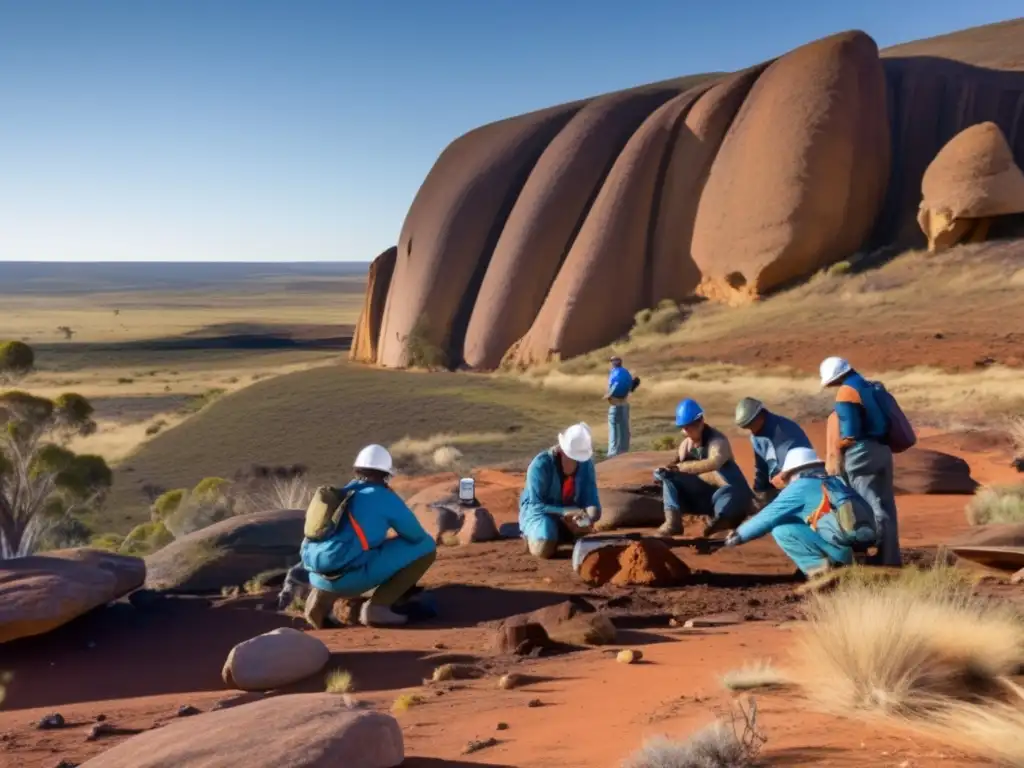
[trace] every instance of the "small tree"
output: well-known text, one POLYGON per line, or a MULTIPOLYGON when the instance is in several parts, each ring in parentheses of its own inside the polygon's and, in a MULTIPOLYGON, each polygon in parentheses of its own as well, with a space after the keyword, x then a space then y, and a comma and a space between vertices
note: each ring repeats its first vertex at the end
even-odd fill
MULTIPOLYGON (((8 391, 0 395, 0 559, 27 555, 36 550, 54 527, 65 526, 73 513, 89 509, 99 502, 112 482, 112 472, 102 457, 76 454, 66 447, 72 437, 94 433, 96 425, 92 418, 93 408, 85 398, 76 394, 65 394, 51 400, 20 391, 8 391)), ((24 372, 34 356, 16 351, 12 357, 4 352, 4 368, 24 372)), ((10 344, 0 348, 10 351, 10 344)))
POLYGON ((29 373, 34 368, 34 353, 31 347, 19 341, 0 342, 0 383, 6 383, 17 379, 29 373))

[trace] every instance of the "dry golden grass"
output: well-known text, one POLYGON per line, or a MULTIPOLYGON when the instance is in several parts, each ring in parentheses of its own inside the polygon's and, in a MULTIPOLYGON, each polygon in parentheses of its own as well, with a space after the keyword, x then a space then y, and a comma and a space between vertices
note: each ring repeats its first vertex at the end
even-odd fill
POLYGON ((348 694, 354 692, 354 682, 352 674, 349 671, 341 669, 334 669, 329 672, 325 679, 325 692, 335 694, 348 694))
POLYGON ((463 453, 457 446, 489 444, 499 443, 507 436, 501 432, 456 434, 450 433, 439 433, 426 438, 418 439, 406 436, 388 446, 396 468, 401 473, 456 471, 463 466, 463 453))
POLYGON ((791 680, 785 672, 766 661, 750 663, 739 669, 728 672, 721 679, 723 686, 729 690, 735 692, 781 688, 791 684, 791 680))
POLYGON ((894 719, 976 753, 1024 765, 1024 698, 1009 679, 1024 661, 1024 621, 1010 604, 992 602, 973 596, 970 586, 943 566, 879 584, 851 579, 830 596, 814 598, 808 610, 808 622, 800 632, 794 655, 793 679, 819 709, 847 716, 873 716, 894 719))
POLYGON ((391 709, 394 713, 399 714, 403 713, 414 707, 424 704, 426 700, 421 694, 409 694, 399 695, 394 702, 391 709))
POLYGON ((980 488, 965 508, 967 518, 971 525, 1003 524, 1024 522, 1024 484, 1017 485, 989 486, 980 488))
POLYGON ((1014 417, 1010 419, 1008 431, 1013 442, 1014 454, 1016 458, 1024 460, 1024 417, 1014 417))

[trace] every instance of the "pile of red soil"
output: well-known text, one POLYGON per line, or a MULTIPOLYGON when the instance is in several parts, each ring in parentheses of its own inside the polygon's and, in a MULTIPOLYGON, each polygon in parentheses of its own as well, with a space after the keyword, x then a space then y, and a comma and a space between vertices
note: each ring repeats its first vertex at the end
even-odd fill
POLYGON ((583 560, 580 570, 580 577, 590 586, 600 586, 610 583, 617 586, 655 586, 659 587, 676 586, 685 582, 691 571, 664 543, 653 539, 646 539, 623 546, 610 546, 593 551, 583 560))

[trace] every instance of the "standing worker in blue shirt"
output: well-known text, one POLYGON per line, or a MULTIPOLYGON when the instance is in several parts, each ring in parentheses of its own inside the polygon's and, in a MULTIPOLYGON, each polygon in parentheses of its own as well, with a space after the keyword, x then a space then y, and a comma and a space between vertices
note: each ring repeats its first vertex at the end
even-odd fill
POLYGON ((893 453, 885 440, 889 430, 888 418, 876 398, 874 387, 845 360, 837 357, 829 357, 820 365, 821 387, 836 389, 835 411, 839 424, 839 466, 828 466, 830 474, 841 474, 852 487, 868 502, 874 511, 878 533, 878 548, 877 564, 896 567, 901 566, 901 556, 895 499, 893 453))
POLYGON ((629 410, 628 397, 639 385, 640 379, 634 378, 624 366, 620 357, 614 355, 610 360, 611 367, 609 375, 608 388, 605 396, 609 404, 608 422, 609 428, 608 449, 607 454, 609 458, 629 451, 630 439, 629 410))
POLYGON ((795 422, 785 417, 770 412, 761 401, 750 397, 741 399, 735 409, 735 422, 738 427, 749 431, 755 459, 753 491, 760 506, 770 503, 785 486, 781 473, 788 452, 794 448, 811 448, 811 442, 802 428, 795 422))

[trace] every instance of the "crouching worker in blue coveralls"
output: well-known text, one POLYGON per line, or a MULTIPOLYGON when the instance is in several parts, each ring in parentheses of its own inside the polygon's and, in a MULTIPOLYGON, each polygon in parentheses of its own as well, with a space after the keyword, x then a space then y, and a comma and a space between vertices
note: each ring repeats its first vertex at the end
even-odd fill
POLYGON ((355 478, 339 492, 355 491, 348 503, 348 514, 335 533, 323 541, 304 540, 301 549, 302 563, 308 571, 311 590, 306 602, 305 616, 313 627, 322 628, 327 621, 334 603, 338 598, 357 598, 372 590, 371 598, 361 607, 360 622, 366 626, 393 626, 405 624, 409 617, 393 610, 407 601, 415 593, 417 584, 436 558, 436 544, 403 501, 387 484, 393 472, 392 458, 386 449, 378 445, 369 445, 360 452, 354 464, 355 478), (389 530, 393 530, 398 535, 388 539, 389 530))
POLYGON ((601 510, 596 480, 596 472, 592 461, 593 451, 591 430, 584 422, 570 427, 558 436, 558 445, 541 453, 533 459, 527 471, 526 483, 519 502, 519 523, 522 537, 526 540, 529 552, 536 557, 546 559, 553 557, 560 543, 568 544, 591 529, 600 518, 601 510))
POLYGON ((836 567, 852 564, 854 552, 875 545, 877 538, 874 514, 869 504, 840 478, 827 475, 824 463, 811 448, 796 447, 788 452, 781 474, 785 486, 776 499, 730 534, 724 543, 728 547, 737 546, 771 533, 777 544, 806 576, 816 576, 836 567))

